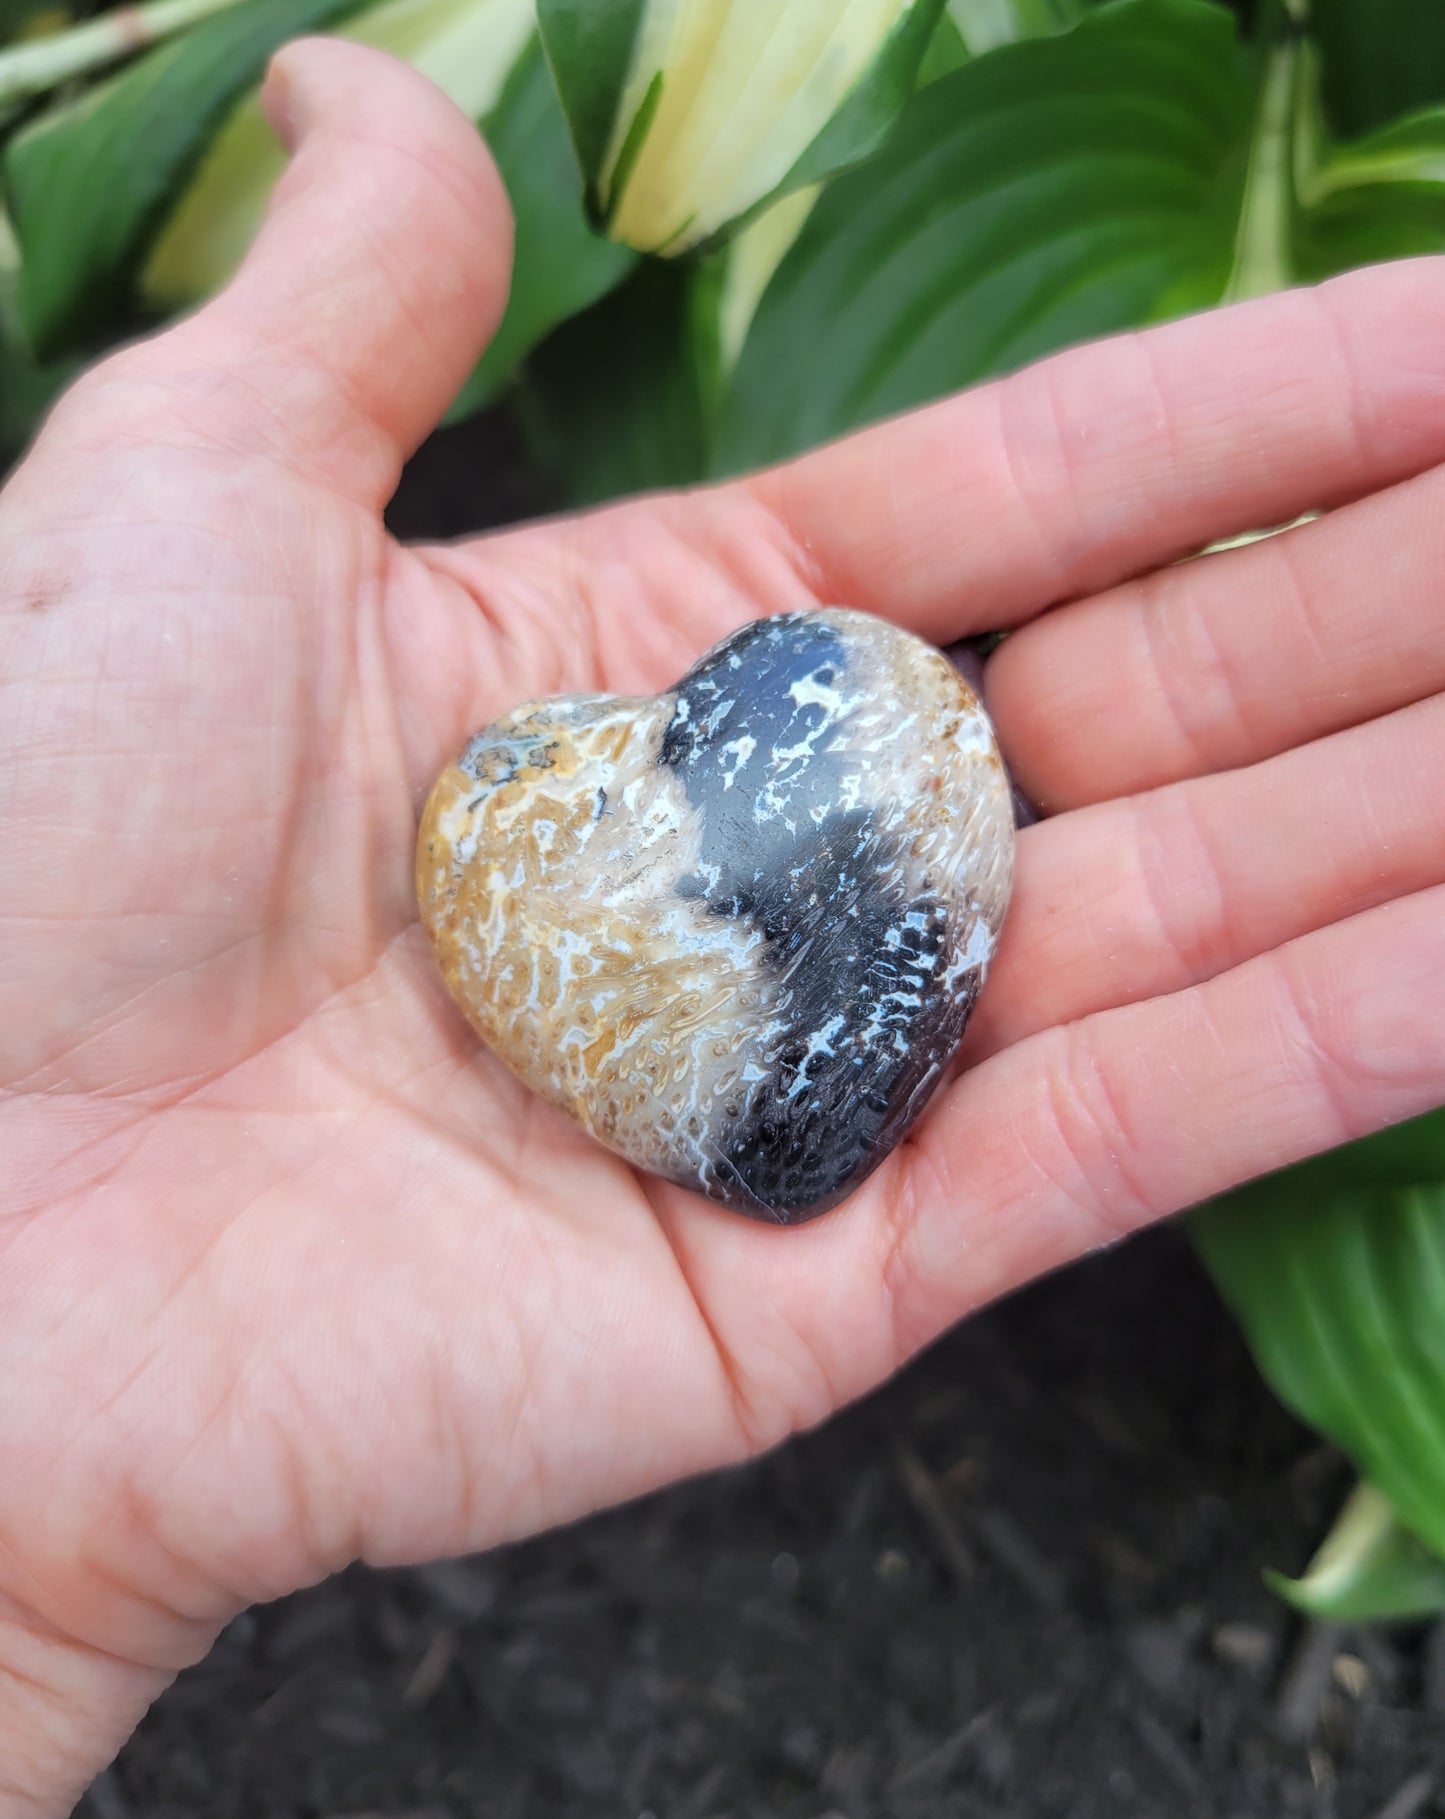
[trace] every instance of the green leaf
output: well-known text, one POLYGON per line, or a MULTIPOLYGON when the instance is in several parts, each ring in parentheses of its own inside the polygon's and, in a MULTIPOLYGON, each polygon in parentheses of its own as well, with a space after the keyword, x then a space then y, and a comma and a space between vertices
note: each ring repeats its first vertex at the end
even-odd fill
POLYGON ((620 282, 636 261, 631 251, 592 232, 583 213, 580 183, 561 110, 539 46, 535 40, 510 78, 484 129, 511 199, 516 222, 514 269, 508 306, 496 336, 447 417, 455 422, 489 401, 521 360, 555 326, 585 308, 620 282))
MULTIPOLYGON (((221 288, 234 272, 259 227, 269 196, 285 165, 285 156, 261 112, 258 88, 252 87, 235 103, 207 145, 196 172, 169 207, 140 276, 140 299, 152 311, 165 314, 190 306, 221 288)), ((532 0, 385 0, 344 21, 336 34, 375 47, 412 63, 473 119, 483 120, 497 104, 509 76, 534 38, 532 0)))
POLYGON ((952 18, 945 12, 934 31, 919 67, 916 78, 917 86, 923 87, 962 66, 970 60, 970 51, 952 18))
POLYGON ((9 463, 20 455, 51 403, 76 372, 78 363, 69 360, 43 365, 36 361, 26 344, 0 323, 0 481, 9 463))
POLYGON ((714 312, 713 334, 720 374, 730 373, 743 346, 759 302, 778 267, 801 232, 821 192, 821 185, 790 193, 769 206, 713 258, 714 286, 709 290, 699 286, 698 312, 714 312))
POLYGON ((828 185, 763 294, 734 370, 718 425, 713 471, 734 472, 785 456, 1073 342, 1205 305, 1219 298, 1231 274, 1258 89, 1256 61, 1238 43, 1229 14, 1204 0, 1126 0, 1093 13, 1067 35, 1003 47, 936 81, 913 98, 881 153, 828 185))
MULTIPOLYGON (((345 18, 339 34, 407 58, 483 125, 509 190, 517 223, 515 270, 508 307, 495 341, 452 409, 453 420, 486 402, 528 350, 562 319, 583 308, 624 276, 634 256, 590 231, 580 205, 580 184, 563 120, 535 35, 532 0, 386 0, 345 18)), ((208 127, 203 152, 190 158, 184 184, 116 257, 109 290, 68 299, 86 314, 70 319, 71 338, 80 328, 116 331, 135 307, 160 316, 191 306, 226 283, 253 238, 285 158, 263 118, 254 79, 229 96, 223 118, 208 127)), ((167 128, 162 115, 174 100, 175 80, 131 94, 124 125, 142 145, 154 145, 167 128)), ((87 268, 82 255, 68 276, 73 288, 87 268)), ((150 57, 125 82, 152 70, 150 57)), ((127 178, 138 174, 132 148, 127 178)), ((65 137, 72 154, 74 127, 65 137)))
POLYGON ((1239 1319, 1262 1372, 1286 1406, 1340 1444, 1365 1479, 1387 1498, 1403 1524, 1435 1551, 1445 1552, 1445 1117, 1444 1112, 1237 1191, 1193 1215, 1192 1234, 1226 1301, 1239 1319))
POLYGON ((1306 1615, 1328 1622, 1356 1622, 1425 1617, 1445 1611, 1445 1561, 1402 1526, 1388 1500, 1368 1484, 1358 1486, 1303 1576, 1296 1579, 1268 1570, 1265 1579, 1280 1597, 1306 1615))
POLYGON ((48 405, 74 374, 76 362, 66 361, 42 365, 27 344, 20 324, 16 299, 16 282, 19 270, 19 250, 8 216, 0 209, 0 479, 9 463, 23 450, 48 405))
POLYGON ((132 303, 135 264, 162 217, 168 200, 190 173, 234 98, 259 80, 270 55, 283 40, 354 10, 356 0, 251 0, 149 54, 121 74, 20 131, 7 147, 4 168, 23 256, 19 303, 29 338, 42 357, 78 343, 111 322, 132 303))
MULTIPOLYGON (((699 287, 701 311, 716 310, 716 321, 704 325, 705 344, 715 347, 719 374, 724 379, 734 366, 761 297, 781 261, 798 236, 820 192, 821 184, 791 191, 758 212, 714 254, 711 271, 699 287)), ((951 0, 950 11, 939 21, 917 73, 917 85, 923 87, 963 66, 976 54, 1029 37, 1052 35, 1070 28, 1084 17, 1089 0, 951 0), (972 54, 960 28, 966 26, 975 40, 972 54)))
POLYGON ((774 8, 749 0, 538 0, 539 23, 588 186, 588 204, 614 237, 641 250, 673 254, 713 241, 778 195, 811 184, 866 155, 879 143, 910 91, 945 0, 793 0, 774 8))
POLYGON ((915 86, 918 71, 940 18, 941 7, 913 2, 841 105, 773 191, 736 213, 735 219, 748 219, 773 196, 815 184, 871 155, 883 142, 915 86))
POLYGON ((1272 46, 1266 54, 1249 137, 1232 266, 1221 300, 1238 301, 1286 287, 1292 282, 1294 201, 1291 166, 1292 137, 1299 80, 1300 45, 1288 35, 1282 43, 1272 46))
POLYGON ((647 0, 537 0, 537 17, 544 48, 563 102, 574 146, 590 190, 605 162, 613 130, 618 98, 626 85, 647 0))
POLYGON ((1302 66, 1294 129, 1293 161, 1300 206, 1294 229, 1294 262, 1299 275, 1312 281, 1364 264, 1445 249, 1445 106, 1418 111, 1353 141, 1334 143, 1325 125, 1319 97, 1318 59, 1310 56, 1302 66))
POLYGON ((588 311, 565 324, 527 361, 519 394, 523 423, 534 458, 554 478, 568 503, 579 506, 701 479, 705 463, 704 404, 693 344, 692 301, 688 271, 660 261, 642 261, 629 279, 588 311))
POLYGON ((1445 6, 1438 0, 1311 0, 1311 29, 1324 57, 1324 98, 1332 128, 1341 135, 1356 135, 1380 126, 1398 114, 1445 100, 1445 6))

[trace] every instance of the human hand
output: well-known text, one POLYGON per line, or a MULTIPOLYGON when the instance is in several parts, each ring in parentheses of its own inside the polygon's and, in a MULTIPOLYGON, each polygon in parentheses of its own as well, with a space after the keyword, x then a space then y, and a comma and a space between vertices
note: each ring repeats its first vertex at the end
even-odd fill
POLYGON ((209 309, 82 380, 0 499, 0 929, 0 1812, 63 1811, 175 1670, 198 1657, 230 1614, 362 1558, 384 1564, 476 1549, 767 1446, 865 1390, 969 1308, 1052 1265, 1261 1171, 1436 1104, 1445 1094, 1445 644, 1436 629, 1445 564, 1445 266, 1402 265, 1074 353, 750 481, 434 550, 392 545, 379 517, 405 455, 434 423, 503 306, 509 242, 504 197, 472 129, 412 72, 350 45, 309 42, 284 53, 269 99, 301 146, 246 269, 209 309), (846 1207, 801 1230, 760 1227, 631 1171, 526 1092, 476 1044, 441 987, 411 899, 415 814, 432 778, 474 729, 525 697, 570 690, 654 691, 746 617, 831 602, 891 615, 935 641, 1022 623, 988 667, 989 700, 1015 773, 1052 816, 1021 837, 1015 907, 966 1049, 973 1068, 846 1207), (1210 540, 1324 505, 1341 509, 1282 538, 1167 567, 1210 540))

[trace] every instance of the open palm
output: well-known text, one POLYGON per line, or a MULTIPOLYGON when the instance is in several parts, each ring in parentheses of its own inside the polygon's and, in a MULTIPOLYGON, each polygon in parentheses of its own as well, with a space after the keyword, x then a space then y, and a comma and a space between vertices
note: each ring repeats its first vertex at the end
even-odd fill
POLYGON ((748 482, 443 549, 399 549, 380 523, 400 462, 444 408, 505 296, 506 204, 473 132, 418 76, 354 46, 306 44, 286 54, 270 102, 301 148, 244 273, 198 318, 105 364, 66 400, 0 503, 0 1145, 0 1808, 59 1811, 113 1750, 158 1687, 243 1603, 280 1594, 358 1557, 395 1562, 479 1547, 765 1446, 864 1390, 969 1307, 1050 1265, 1260 1171, 1427 1107, 1445 1097, 1445 659, 1434 626, 1445 561, 1444 270, 1422 262, 1084 351, 748 482), (828 602, 889 614, 937 641, 1029 620, 990 665, 989 694, 1007 755, 1051 817, 1022 838, 1016 908, 967 1048, 975 1067, 849 1205, 800 1231, 758 1227, 636 1173, 592 1144, 480 1052, 436 976, 411 899, 416 810, 432 778, 477 726, 529 696, 582 689, 657 690, 746 617, 828 602), (1165 569, 1210 539, 1326 505, 1343 509, 1283 538, 1165 569))

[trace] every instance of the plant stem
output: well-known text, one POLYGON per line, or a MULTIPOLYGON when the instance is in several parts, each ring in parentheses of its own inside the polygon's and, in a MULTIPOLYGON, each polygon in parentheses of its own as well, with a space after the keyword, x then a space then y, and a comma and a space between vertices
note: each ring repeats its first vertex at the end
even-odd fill
POLYGON ((89 73, 151 45, 235 4, 238 0, 149 0, 149 4, 129 5, 72 29, 0 53, 0 107, 40 95, 68 80, 89 73))

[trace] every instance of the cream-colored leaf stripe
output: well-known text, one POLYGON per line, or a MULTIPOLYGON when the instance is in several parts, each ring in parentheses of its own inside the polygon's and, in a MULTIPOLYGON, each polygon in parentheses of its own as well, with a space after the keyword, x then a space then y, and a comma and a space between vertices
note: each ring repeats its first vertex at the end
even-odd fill
POLYGON ((718 307, 718 344, 724 371, 730 371, 739 355, 761 298, 776 270, 801 231, 821 191, 821 184, 790 193, 767 208, 732 241, 725 253, 726 264, 718 307))
POLYGON ((702 241, 775 190, 837 112, 917 0, 652 0, 643 13, 598 187, 613 236, 642 250, 676 252, 702 241), (660 73, 660 91, 650 123, 623 180, 621 194, 612 194, 618 163, 634 121, 660 73))

